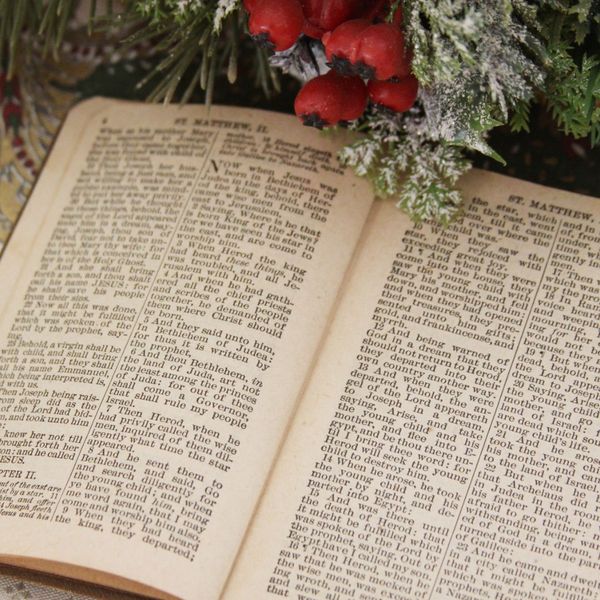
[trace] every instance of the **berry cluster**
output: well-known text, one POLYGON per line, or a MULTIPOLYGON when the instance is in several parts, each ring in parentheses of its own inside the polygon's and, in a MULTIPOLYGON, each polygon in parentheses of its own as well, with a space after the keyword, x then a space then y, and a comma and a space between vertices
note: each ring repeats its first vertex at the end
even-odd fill
POLYGON ((402 27, 402 8, 397 7, 390 21, 385 20, 390 12, 390 0, 244 0, 244 5, 249 14, 249 32, 258 43, 277 52, 291 48, 302 35, 321 40, 330 70, 306 83, 295 99, 295 112, 304 124, 321 128, 356 119, 362 115, 369 101, 393 111, 400 112, 408 110, 416 99, 418 88, 417 80, 410 72, 410 54, 406 48, 402 27))

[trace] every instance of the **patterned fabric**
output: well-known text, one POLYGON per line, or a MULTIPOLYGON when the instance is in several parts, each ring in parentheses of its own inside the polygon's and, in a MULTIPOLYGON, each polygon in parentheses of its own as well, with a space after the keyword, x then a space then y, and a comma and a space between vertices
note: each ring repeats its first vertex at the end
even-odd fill
POLYGON ((76 594, 60 589, 42 585, 24 580, 12 575, 7 575, 0 572, 0 599, 5 600, 91 600, 92 596, 76 594))
POLYGON ((66 90, 69 80, 89 71, 92 66, 90 61, 77 59, 77 55, 73 54, 61 69, 50 61, 41 61, 37 56, 31 56, 21 63, 17 75, 8 81, 4 72, 0 71, 0 246, 5 243, 29 195, 36 177, 66 112, 75 98, 75 94, 66 90))
POLYGON ((56 579, 37 574, 27 574, 18 569, 6 567, 0 570, 0 600, 135 600, 141 597, 125 593, 116 592, 108 589, 90 586, 82 583, 56 579))
POLYGON ((15 76, 9 81, 0 67, 0 252, 7 239, 31 191, 36 178, 62 121, 70 107, 81 98, 97 95, 136 99, 143 97, 133 84, 144 76, 152 64, 146 59, 153 54, 149 47, 137 47, 124 52, 116 49, 117 44, 105 38, 89 37, 81 29, 69 32, 68 40, 63 45, 59 64, 50 57, 44 58, 34 51, 22 57, 15 76))

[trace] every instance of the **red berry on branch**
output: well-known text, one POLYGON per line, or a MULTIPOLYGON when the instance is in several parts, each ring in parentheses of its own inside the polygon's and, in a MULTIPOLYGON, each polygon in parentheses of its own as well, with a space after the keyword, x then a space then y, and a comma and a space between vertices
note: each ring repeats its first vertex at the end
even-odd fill
POLYGON ((303 11, 307 20, 313 25, 325 31, 330 31, 346 21, 357 17, 362 11, 364 7, 364 0, 302 0, 303 11))
POLYGON ((250 33, 259 44, 276 51, 282 51, 288 49, 296 42, 302 31, 304 23, 304 17, 299 0, 257 0, 252 8, 248 25, 250 33))
POLYGON ((312 22, 318 21, 318 16, 320 13, 322 5, 324 0, 301 0, 302 9, 306 19, 312 22))
POLYGON ((344 99, 342 103, 341 121, 351 121, 357 119, 362 116, 366 108, 368 99, 368 94, 366 86, 362 79, 358 77, 344 77, 343 87, 344 99))
POLYGON ((413 105, 416 99, 418 90, 418 82, 416 78, 411 75, 397 82, 370 80, 367 86, 369 96, 372 102, 378 105, 383 106, 396 112, 403 112, 409 110, 413 105))
POLYGON ((404 44, 404 37, 400 29, 388 23, 371 24, 367 19, 356 19, 343 23, 332 32, 324 35, 322 39, 325 49, 327 59, 334 69, 345 75, 358 75, 365 79, 374 79, 383 80, 406 77, 410 72, 410 58, 404 44))
POLYGON ((313 24, 309 20, 305 19, 303 28, 302 33, 309 37, 320 40, 326 32, 322 29, 313 24))
POLYGON ((335 70, 344 75, 352 75, 356 74, 355 61, 361 34, 372 24, 364 19, 354 19, 346 22, 340 25, 334 30, 325 34, 322 39, 325 49, 327 61, 335 70))
POLYGON ((359 16, 362 18, 368 19, 376 23, 389 22, 397 27, 401 28, 403 21, 403 8, 401 2, 397 4, 391 19, 389 17, 392 6, 396 3, 392 0, 374 0, 364 7, 363 10, 359 16))
POLYGON ((362 115, 366 106, 367 98, 367 91, 364 82, 358 77, 345 77, 332 70, 324 75, 319 76, 306 83, 296 97, 294 106, 296 115, 302 120, 303 124, 320 128, 330 126, 342 121, 354 120, 362 115))
POLYGON ((380 23, 371 26, 361 32, 355 59, 355 65, 357 73, 366 79, 387 80, 393 78, 402 78, 410 75, 410 60, 409 55, 405 48, 404 37, 400 29, 389 23, 380 23))
POLYGON ((356 18, 359 14, 364 4, 362 0, 324 0, 319 22, 321 27, 328 31, 332 30, 341 24, 348 20, 356 18))
POLYGON ((390 0, 375 0, 364 6, 363 11, 360 15, 360 17, 372 21, 376 19, 383 21, 390 7, 390 0))

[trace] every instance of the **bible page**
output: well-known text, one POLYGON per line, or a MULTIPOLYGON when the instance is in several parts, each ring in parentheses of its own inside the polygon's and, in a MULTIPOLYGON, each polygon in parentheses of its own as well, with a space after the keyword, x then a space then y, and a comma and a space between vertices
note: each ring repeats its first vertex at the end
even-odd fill
POLYGON ((224 600, 292 598, 307 600, 395 600, 599 598, 600 594, 600 354, 598 313, 600 309, 600 201, 474 170, 461 184, 468 202, 463 220, 447 228, 413 224, 390 203, 377 205, 313 375, 226 590, 224 600))
POLYGON ((85 102, 71 112, 0 264, 0 308, 0 553, 3 561, 161 596, 218 598, 312 362, 343 277, 372 202, 369 187, 340 169, 335 155, 338 143, 300 126, 293 117, 243 109, 143 105, 98 99, 85 102))

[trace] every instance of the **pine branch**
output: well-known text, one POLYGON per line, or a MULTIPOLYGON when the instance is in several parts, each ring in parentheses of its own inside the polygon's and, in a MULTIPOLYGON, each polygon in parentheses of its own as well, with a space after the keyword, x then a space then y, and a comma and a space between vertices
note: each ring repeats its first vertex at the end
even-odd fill
POLYGON ((238 0, 221 0, 210 2, 193 2, 189 0, 137 0, 128 3, 127 10, 123 18, 133 22, 136 18, 141 23, 137 32, 126 40, 126 44, 134 45, 143 40, 151 40, 157 53, 164 56, 160 63, 139 83, 139 87, 158 81, 148 99, 152 101, 169 103, 179 94, 182 102, 188 101, 196 89, 200 88, 205 94, 205 102, 210 105, 213 95, 214 83, 217 71, 226 65, 229 82, 236 80, 240 37, 243 33, 245 16, 239 9, 238 0))
POLYGON ((15 67, 15 59, 22 29, 27 25, 27 15, 24 9, 24 4, 16 4, 10 0, 0 0, 0 13, 3 17, 0 21, 0 68, 5 60, 5 48, 8 48, 8 63, 7 68, 8 78, 10 79, 14 73, 15 67))

